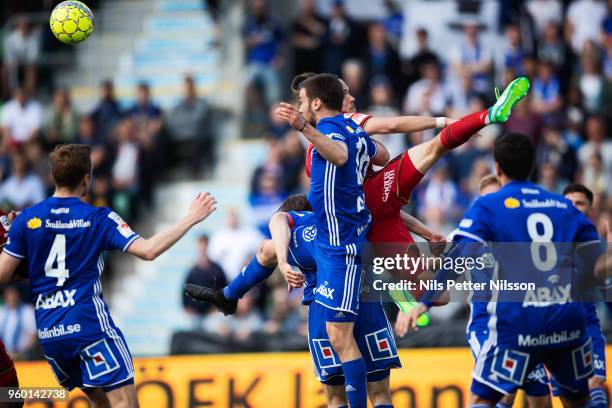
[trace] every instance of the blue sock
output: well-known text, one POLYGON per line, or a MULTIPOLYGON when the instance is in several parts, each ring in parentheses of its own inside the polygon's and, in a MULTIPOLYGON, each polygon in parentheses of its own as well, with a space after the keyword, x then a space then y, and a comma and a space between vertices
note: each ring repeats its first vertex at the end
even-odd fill
POLYGON ((591 402, 593 406, 599 408, 599 407, 606 408, 608 407, 608 403, 607 396, 604 389, 602 388, 595 388, 591 390, 590 389, 591 402))
POLYGON ((344 405, 339 407, 337 408, 349 408, 348 405, 344 405))
POLYGON ((487 404, 476 404, 468 406, 468 408, 492 408, 487 404))
POLYGON ((367 370, 365 362, 363 358, 357 359, 342 363, 342 368, 345 378, 345 388, 350 408, 367 408, 367 392, 366 388, 367 382, 367 370))
POLYGON ((500 402, 494 407, 497 408, 512 408, 512 405, 511 404, 507 404, 500 402))
POLYGON ((377 405, 373 408, 393 408, 393 405, 377 405))
POLYGON ((249 263, 230 283, 230 284, 223 289, 223 293, 227 300, 237 300, 243 297, 252 287, 268 278, 273 272, 275 268, 267 268, 259 264, 256 257, 254 257, 249 263))

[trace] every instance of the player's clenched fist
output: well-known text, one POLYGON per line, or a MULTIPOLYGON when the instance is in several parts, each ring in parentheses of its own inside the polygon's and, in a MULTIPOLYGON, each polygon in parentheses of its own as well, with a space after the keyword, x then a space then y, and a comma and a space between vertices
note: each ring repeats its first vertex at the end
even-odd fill
POLYGON ((290 126, 299 131, 303 130, 306 124, 306 121, 303 116, 299 112, 296 107, 290 104, 283 102, 281 102, 279 107, 277 107, 275 112, 279 117, 288 122, 290 126))
POLYGON ((294 270, 290 264, 286 263, 277 264, 279 269, 288 284, 289 288, 297 288, 302 287, 305 281, 302 272, 298 270, 294 270))
POLYGON ((189 209, 188 214, 189 218, 193 219, 197 224, 207 218, 210 214, 216 210, 217 200, 208 192, 204 193, 199 193, 197 197, 193 201, 189 209))

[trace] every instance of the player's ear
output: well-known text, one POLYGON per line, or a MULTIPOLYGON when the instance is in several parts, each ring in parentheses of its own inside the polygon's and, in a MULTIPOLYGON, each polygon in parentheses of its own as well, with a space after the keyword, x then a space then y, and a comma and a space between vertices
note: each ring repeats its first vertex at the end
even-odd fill
POLYGON ((317 111, 321 108, 321 99, 317 98, 315 98, 315 99, 311 101, 311 110, 316 112, 317 111))
POLYGON ((495 163, 495 173, 498 178, 501 177, 502 174, 501 169, 498 163, 495 163))

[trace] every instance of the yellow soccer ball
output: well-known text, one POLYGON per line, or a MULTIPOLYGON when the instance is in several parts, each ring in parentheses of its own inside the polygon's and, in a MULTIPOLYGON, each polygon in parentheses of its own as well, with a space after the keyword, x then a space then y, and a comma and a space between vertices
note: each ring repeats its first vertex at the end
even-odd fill
POLYGON ((68 44, 76 44, 85 40, 94 31, 94 25, 93 14, 87 5, 79 1, 69 0, 58 4, 51 13, 50 22, 50 26, 51 30, 57 39, 63 43, 68 44))

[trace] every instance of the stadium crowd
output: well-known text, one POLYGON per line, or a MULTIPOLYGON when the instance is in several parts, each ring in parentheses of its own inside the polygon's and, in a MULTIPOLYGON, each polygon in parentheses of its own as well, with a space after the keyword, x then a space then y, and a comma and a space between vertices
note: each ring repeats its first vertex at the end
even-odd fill
MULTIPOLYGON (((347 10, 343 1, 333 1, 328 9, 319 9, 315 0, 301 0, 292 22, 282 24, 264 0, 251 0, 248 5, 243 34, 246 50, 245 136, 264 138, 268 146, 266 158, 252 174, 249 203, 261 233, 267 236, 267 221, 287 195, 307 191, 309 181, 304 172, 305 139, 272 114, 279 100, 288 98, 289 78, 301 72, 332 72, 343 78, 355 97, 358 111, 378 116, 415 115, 458 117, 483 109, 494 101, 493 86, 503 87, 512 79, 523 74, 531 80, 532 88, 526 100, 519 104, 503 128, 492 126, 452 153, 426 175, 406 208, 436 232, 446 234, 452 231, 477 194, 479 179, 492 172, 492 141, 502 132, 522 132, 537 146, 537 167, 532 179, 549 190, 558 193, 571 182, 583 183, 595 193, 594 208, 591 217, 602 237, 612 208, 612 141, 609 130, 612 126, 612 1, 582 0, 564 1, 554 0, 500 1, 499 22, 489 27, 474 18, 462 18, 456 29, 440 25, 439 30, 459 30, 460 44, 456 49, 437 47, 430 43, 431 34, 424 28, 412 25, 400 2, 385 0, 386 17, 378 21, 356 21, 347 10), (417 45, 409 56, 401 52, 400 43, 413 34, 417 45), (483 32, 493 32, 494 41, 483 41, 483 32)), ((296 332, 295 322, 305 323, 299 302, 276 281, 260 287, 241 305, 239 326, 251 331, 286 330, 296 332)), ((434 136, 434 130, 416 133, 376 136, 394 155, 434 136)), ((433 323, 454 320, 465 313, 464 305, 455 304, 446 308, 433 323)), ((212 333, 219 333, 218 326, 207 321, 219 321, 220 315, 207 309, 202 327, 212 333)), ((225 318, 220 320, 227 327, 221 331, 229 336, 241 336, 230 329, 238 320, 225 318)), ((228 280, 240 269, 224 270, 228 280)), ((456 7, 451 2, 445 2, 437 7, 456 7)))

